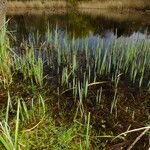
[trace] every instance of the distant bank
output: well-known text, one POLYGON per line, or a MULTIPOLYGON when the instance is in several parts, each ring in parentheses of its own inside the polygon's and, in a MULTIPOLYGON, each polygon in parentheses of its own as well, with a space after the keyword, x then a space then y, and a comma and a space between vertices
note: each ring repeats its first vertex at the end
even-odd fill
POLYGON ((9 11, 11 10, 13 11, 21 9, 23 10, 24 9, 64 9, 68 8, 73 9, 91 9, 92 12, 92 9, 109 9, 128 10, 143 10, 145 11, 150 9, 150 0, 101 0, 83 1, 76 1, 70 0, 66 1, 62 0, 41 0, 23 1, 17 1, 12 0, 6 2, 6 7, 9 11))

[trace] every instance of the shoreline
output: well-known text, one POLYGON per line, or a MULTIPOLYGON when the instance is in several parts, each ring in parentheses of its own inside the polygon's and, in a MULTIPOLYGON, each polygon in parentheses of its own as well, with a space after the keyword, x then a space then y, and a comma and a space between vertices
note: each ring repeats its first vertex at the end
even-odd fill
POLYGON ((21 9, 23 10, 30 9, 40 9, 38 10, 47 9, 74 9, 78 10, 79 8, 80 10, 83 9, 104 9, 109 10, 113 9, 122 10, 126 10, 130 11, 131 10, 138 11, 149 10, 150 6, 150 1, 144 0, 136 0, 132 2, 129 0, 120 0, 112 1, 114 0, 108 1, 102 1, 104 2, 98 1, 81 1, 74 4, 76 5, 66 2, 68 1, 43 1, 38 0, 34 1, 30 1, 26 2, 20 1, 7 1, 6 4, 6 10, 13 11, 17 11, 21 9))
MULTIPOLYGON (((150 18, 150 13, 139 9, 138 10, 136 9, 114 9, 102 8, 100 9, 92 7, 90 8, 87 7, 83 9, 83 6, 80 5, 80 9, 79 7, 75 8, 73 8, 69 5, 66 4, 68 3, 63 3, 62 1, 56 4, 56 1, 50 1, 48 6, 44 8, 44 5, 41 5, 39 8, 38 5, 34 5, 32 4, 38 1, 36 1, 32 2, 20 2, 22 1, 16 2, 16 5, 14 5, 14 1, 10 2, 11 1, 8 1, 4 10, 5 11, 1 10, 0 15, 0 16, 4 15, 4 14, 8 16, 21 15, 62 15, 66 15, 69 13, 74 13, 77 15, 83 15, 92 16, 93 18, 98 17, 100 16, 108 19, 112 19, 119 22, 130 21, 131 19, 135 21, 140 20, 140 22, 144 22, 148 23, 150 18), (27 4, 25 5, 21 5, 25 3, 27 4)), ((38 2, 42 3, 39 0, 38 2)))
POLYGON ((89 16, 93 18, 101 17, 106 18, 110 20, 115 20, 113 21, 120 22, 131 21, 131 17, 133 22, 133 19, 136 22, 142 22, 148 24, 149 24, 150 14, 145 13, 137 11, 135 12, 136 11, 129 12, 125 11, 121 11, 103 10, 96 10, 91 11, 87 9, 83 10, 79 10, 74 12, 70 10, 66 11, 66 9, 58 9, 57 11, 55 10, 49 9, 51 10, 41 10, 29 9, 25 9, 27 10, 13 11, 7 11, 6 14, 8 16, 12 16, 10 17, 17 16, 21 16, 19 15, 26 16, 35 16, 40 15, 38 16, 44 15, 48 16, 55 15, 59 15, 63 16, 67 15, 71 13, 75 13, 78 17, 78 15, 89 16))

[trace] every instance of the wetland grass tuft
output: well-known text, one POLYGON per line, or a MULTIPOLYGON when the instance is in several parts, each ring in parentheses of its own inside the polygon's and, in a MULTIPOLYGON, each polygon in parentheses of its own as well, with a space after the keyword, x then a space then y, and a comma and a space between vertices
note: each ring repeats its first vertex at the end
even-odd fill
POLYGON ((12 74, 13 74, 11 70, 12 62, 10 61, 12 61, 10 56, 9 47, 10 49, 9 45, 10 47, 9 43, 9 39, 7 35, 6 26, 6 24, 3 24, 5 25, 1 28, 0 33, 0 83, 2 83, 3 84, 5 88, 11 84, 12 80, 12 74))

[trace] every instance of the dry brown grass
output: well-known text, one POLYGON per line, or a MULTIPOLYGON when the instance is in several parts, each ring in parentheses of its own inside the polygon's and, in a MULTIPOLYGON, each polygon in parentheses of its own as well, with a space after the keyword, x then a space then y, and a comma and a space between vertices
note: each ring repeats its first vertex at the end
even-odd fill
POLYGON ((10 16, 17 15, 22 15, 26 14, 33 15, 42 15, 43 13, 48 15, 49 14, 54 15, 55 14, 59 15, 57 14, 66 14, 67 13, 67 9, 63 8, 65 9, 50 9, 44 10, 40 9, 36 10, 38 9, 20 9, 16 11, 17 10, 7 10, 7 15, 12 15, 10 16))
MULTIPOLYGON (((91 9, 79 9, 78 11, 79 13, 84 15, 91 16, 94 18, 101 17, 107 18, 111 20, 111 19, 118 22, 130 21, 132 18, 132 21, 139 22, 137 21, 149 24, 149 15, 146 14, 141 12, 141 13, 137 11, 126 11, 114 10, 98 9, 93 9, 91 12, 91 9)), ((31 9, 29 10, 21 10, 21 9, 17 11, 8 10, 7 13, 7 15, 12 15, 10 16, 17 15, 23 15, 27 14, 34 15, 42 15, 43 13, 47 15, 51 14, 64 14, 64 15, 70 12, 65 9, 58 9, 52 10, 54 9, 42 10, 31 9)))
MULTIPOLYGON (((139 9, 150 8, 150 0, 108 0, 94 0, 92 1, 81 1, 77 3, 77 8, 80 9, 139 9)), ((36 1, 21 2, 23 1, 8 1, 7 4, 6 3, 8 9, 41 9, 58 8, 66 8, 70 6, 71 5, 68 5, 66 1, 62 0, 58 1, 53 0, 55 1, 48 0, 46 1, 34 0, 36 1)))
POLYGON ((29 2, 25 1, 27 2, 17 1, 9 1, 6 3, 7 9, 13 9, 11 10, 16 9, 41 9, 56 8, 66 8, 66 1, 47 1, 43 2, 38 0, 36 1, 27 1, 29 2))
POLYGON ((140 21, 139 22, 147 23, 148 25, 149 21, 149 18, 150 16, 146 14, 141 12, 141 13, 137 11, 129 11, 131 10, 127 11, 129 10, 125 11, 113 10, 100 9, 102 10, 98 9, 93 9, 92 11, 89 9, 80 9, 79 12, 84 15, 88 15, 93 17, 94 18, 95 18, 99 16, 106 18, 109 20, 111 20, 111 19, 118 22, 130 21, 131 20, 136 22, 140 21))
POLYGON ((5 20, 5 11, 0 10, 0 30, 1 28, 4 24, 5 20))
POLYGON ((84 1, 80 2, 80 5, 79 3, 78 8, 82 9, 86 9, 84 8, 89 9, 91 8, 96 9, 115 9, 113 8, 122 9, 143 9, 147 7, 150 7, 150 0, 113 0, 97 1, 95 0, 91 2, 90 1, 88 2, 82 2, 84 1))

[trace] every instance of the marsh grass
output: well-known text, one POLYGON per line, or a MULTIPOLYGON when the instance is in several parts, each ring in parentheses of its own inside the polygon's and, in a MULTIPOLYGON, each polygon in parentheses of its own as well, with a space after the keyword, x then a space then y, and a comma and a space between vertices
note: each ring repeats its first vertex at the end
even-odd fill
MULTIPOLYGON (((137 40, 138 41, 129 41, 124 39, 123 37, 119 39, 115 36, 113 41, 108 47, 104 47, 103 39, 97 36, 97 40, 94 44, 93 49, 89 49, 89 42, 87 37, 80 44, 78 40, 76 41, 74 36, 70 41, 66 33, 60 45, 60 41, 58 27, 56 27, 56 30, 51 32, 48 26, 47 36, 49 41, 43 41, 43 44, 38 47, 39 43, 40 35, 37 33, 34 37, 34 34, 32 38, 34 42, 26 45, 23 51, 18 48, 18 54, 10 48, 8 36, 5 41, 6 35, 6 29, 3 31, 2 29, 1 40, 1 70, 1 81, 5 87, 9 85, 12 81, 12 75, 16 76, 20 73, 25 81, 29 80, 33 84, 38 84, 41 88, 46 81, 46 77, 50 76, 54 73, 58 73, 54 78, 58 81, 58 85, 62 87, 60 92, 66 91, 66 89, 72 89, 73 91, 75 102, 78 96, 81 106, 83 102, 87 100, 89 88, 90 84, 101 82, 104 76, 111 78, 106 80, 114 85, 117 90, 119 82, 124 78, 128 78, 136 86, 142 87, 143 86, 149 88, 149 72, 150 56, 149 48, 150 46, 150 42, 137 40), (50 74, 45 74, 45 67, 51 70, 50 74)), ((82 108, 83 112, 85 110, 82 108)))
POLYGON ((35 57, 35 51, 32 46, 31 48, 26 49, 26 51, 24 55, 19 57, 17 54, 13 55, 14 62, 13 65, 13 70, 23 74, 24 80, 31 79, 32 84, 34 81, 36 81, 34 82, 40 86, 42 86, 44 77, 43 76, 43 61, 41 57, 40 59, 40 56, 35 57))
MULTIPOLYGON (((49 41, 43 41, 43 45, 39 46, 39 42, 40 35, 37 33, 35 37, 34 34, 32 38, 34 42, 27 44, 23 53, 18 54, 9 48, 10 47, 9 42, 5 43, 8 40, 4 40, 5 37, 1 39, 1 70, 2 77, 1 81, 8 85, 12 82, 12 74, 22 73, 24 80, 30 80, 33 85, 35 83, 41 87, 43 86, 43 81, 46 81, 45 77, 50 75, 44 73, 44 68, 50 68, 52 72, 58 73, 54 78, 56 78, 59 84, 65 92, 66 89, 73 89, 75 100, 78 92, 80 98, 80 102, 87 98, 88 92, 88 87, 90 83, 102 82, 98 80, 104 76, 112 78, 108 81, 115 85, 115 88, 117 88, 119 83, 123 78, 127 78, 131 81, 137 86, 141 87, 143 86, 149 88, 149 76, 150 58, 150 51, 149 53, 150 41, 142 41, 138 40, 134 41, 130 41, 122 37, 119 39, 115 36, 113 41, 108 47, 104 47, 103 39, 97 36, 97 40, 94 44, 93 49, 89 48, 89 42, 87 37, 80 44, 78 40, 76 41, 74 36, 70 41, 66 33, 63 40, 60 44, 60 41, 58 28, 57 26, 55 31, 50 32, 49 28, 48 26, 47 36, 49 41)), ((4 32, 2 35, 5 36, 4 32)))
POLYGON ((12 76, 11 67, 12 63, 11 65, 11 60, 9 50, 9 39, 7 35, 6 26, 6 24, 3 24, 5 25, 1 28, 0 33, 0 81, 4 86, 5 88, 10 85, 10 84, 12 81, 12 76))
MULTIPOLYGON (((50 31, 48 26, 47 36, 48 40, 42 42, 42 45, 39 44, 40 36, 38 33, 32 37, 33 43, 29 40, 23 51, 20 49, 13 51, 9 43, 8 36, 5 41, 6 30, 0 39, 1 44, 0 59, 1 63, 0 74, 2 76, 1 85, 5 88, 11 88, 11 84, 14 79, 19 78, 21 85, 24 82, 30 83, 32 88, 37 87, 43 92, 42 89, 49 95, 46 99, 55 94, 49 105, 50 105, 49 109, 43 97, 35 92, 30 98, 29 102, 27 102, 21 97, 15 99, 18 105, 14 107, 12 106, 11 95, 8 91, 8 103, 6 111, 6 116, 1 123, 1 133, 0 140, 3 144, 1 146, 11 150, 14 149, 32 149, 30 148, 39 149, 90 149, 93 141, 91 133, 94 133, 94 138, 112 138, 116 136, 112 133, 107 135, 101 131, 101 135, 96 136, 95 132, 92 129, 93 117, 88 109, 89 106, 93 108, 100 106, 103 111, 107 111, 107 115, 116 119, 120 116, 118 109, 120 108, 120 104, 124 103, 120 97, 120 82, 128 82, 137 89, 142 89, 143 86, 146 89, 150 89, 150 80, 149 76, 150 62, 150 42, 145 40, 130 41, 122 37, 118 39, 115 35, 113 42, 105 48, 103 39, 98 36, 95 44, 92 49, 89 46, 89 41, 87 37, 81 42, 75 39, 75 36, 70 40, 66 33, 62 42, 60 40, 58 26, 54 31, 50 31), (59 119, 59 115, 63 116, 71 107, 72 103, 76 108, 74 112, 71 116, 73 119, 73 123, 68 125, 63 126, 61 121, 59 119), (12 108, 16 113, 15 121, 11 119, 9 113, 12 108), (58 114, 58 119, 54 120, 52 113, 58 114), (60 115, 59 111, 62 107, 65 111, 60 115), (56 126, 55 121, 59 122, 59 126, 56 126), (49 91, 52 85, 54 91, 49 91), (10 125, 10 119, 13 125, 13 126, 10 125)), ((130 113, 133 122, 135 118, 135 112, 127 108, 125 113, 130 113)), ((105 120, 101 120, 101 123, 99 127, 105 130, 105 120)))

